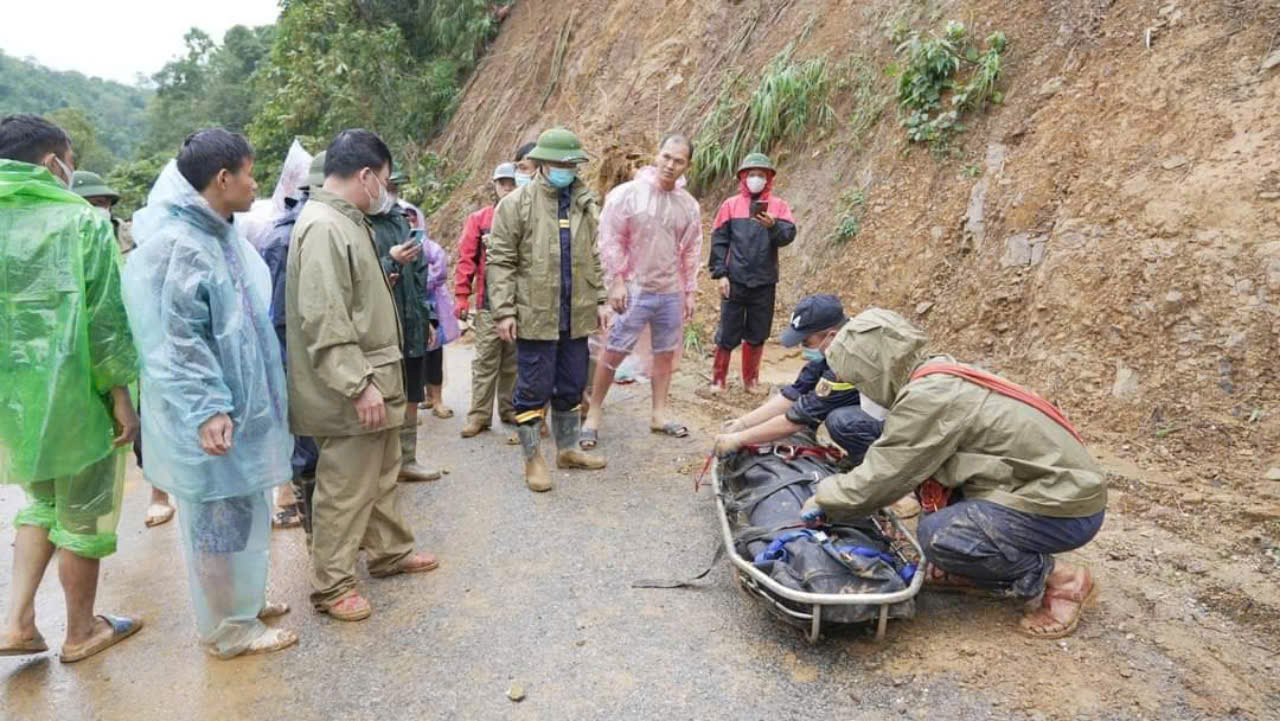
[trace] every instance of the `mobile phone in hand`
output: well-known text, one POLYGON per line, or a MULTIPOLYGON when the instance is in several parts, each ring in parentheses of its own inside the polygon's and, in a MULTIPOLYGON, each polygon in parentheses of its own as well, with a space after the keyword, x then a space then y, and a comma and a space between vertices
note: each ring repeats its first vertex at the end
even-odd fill
POLYGON ((750 208, 751 217, 756 217, 767 210, 768 205, 767 202, 759 201, 752 201, 750 208))
POLYGON ((425 231, 420 228, 414 228, 410 230, 408 238, 410 242, 421 243, 425 236, 425 231))

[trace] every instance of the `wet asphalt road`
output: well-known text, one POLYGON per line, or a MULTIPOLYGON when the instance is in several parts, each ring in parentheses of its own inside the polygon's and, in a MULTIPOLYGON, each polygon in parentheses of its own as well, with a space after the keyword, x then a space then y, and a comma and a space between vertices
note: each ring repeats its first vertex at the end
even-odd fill
MULTIPOLYGON (((375 607, 372 619, 352 624, 333 621, 309 610, 304 536, 300 529, 274 532, 269 597, 290 602, 294 611, 277 623, 300 633, 300 645, 280 654, 224 661, 208 658, 197 646, 176 522, 148 531, 142 523, 148 493, 133 468, 120 527, 120 552, 103 563, 98 610, 142 615, 147 625, 136 637, 84 663, 63 667, 53 653, 0 661, 0 719, 77 721, 81 719, 573 719, 1022 718, 969 688, 958 694, 945 673, 915 680, 886 673, 885 662, 893 652, 894 622, 885 645, 849 634, 812 646, 737 592, 724 562, 695 590, 639 590, 628 587, 635 578, 685 577, 707 561, 716 541, 714 506, 707 489, 695 496, 687 471, 709 443, 704 430, 687 439, 662 438, 647 431, 648 388, 640 385, 615 389, 601 437, 611 467, 598 473, 555 471, 556 490, 538 496, 525 490, 519 476, 519 453, 501 430, 465 441, 457 437, 469 392, 469 348, 450 348, 446 400, 458 413, 452 420, 427 419, 421 429, 422 459, 451 471, 440 482, 403 486, 403 503, 421 546, 438 553, 443 567, 423 576, 369 581, 362 564, 363 591, 375 607), (516 704, 506 694, 513 683, 523 687, 527 698, 516 704), (928 698, 949 698, 943 709, 929 709, 928 698)), ((55 650, 61 643, 64 615, 60 588, 51 569, 39 593, 39 625, 55 650)), ((11 517, 21 501, 15 488, 0 486, 0 540, 12 540, 11 517)), ((0 596, 7 602, 12 555, 0 553, 0 596)))

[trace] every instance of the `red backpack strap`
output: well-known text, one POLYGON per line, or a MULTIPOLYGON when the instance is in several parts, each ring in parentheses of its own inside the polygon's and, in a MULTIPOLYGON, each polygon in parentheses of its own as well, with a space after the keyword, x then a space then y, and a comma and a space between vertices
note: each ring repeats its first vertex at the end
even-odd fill
POLYGON ((931 375, 940 374, 951 375, 1028 405, 1043 413, 1066 430, 1078 441, 1083 443, 1082 436, 1063 414, 1051 403, 1029 390, 995 375, 972 368, 950 363, 931 363, 920 367, 910 375, 912 381, 931 375))

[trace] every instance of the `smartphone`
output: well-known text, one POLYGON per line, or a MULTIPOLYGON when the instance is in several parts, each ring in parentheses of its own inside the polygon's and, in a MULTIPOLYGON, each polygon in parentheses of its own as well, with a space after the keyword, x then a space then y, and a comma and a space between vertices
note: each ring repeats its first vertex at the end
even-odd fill
POLYGON ((421 228, 414 228, 410 230, 408 238, 411 242, 421 243, 425 236, 425 231, 421 228))
POLYGON ((752 201, 750 208, 751 217, 756 217, 767 210, 768 206, 767 202, 761 201, 752 201))

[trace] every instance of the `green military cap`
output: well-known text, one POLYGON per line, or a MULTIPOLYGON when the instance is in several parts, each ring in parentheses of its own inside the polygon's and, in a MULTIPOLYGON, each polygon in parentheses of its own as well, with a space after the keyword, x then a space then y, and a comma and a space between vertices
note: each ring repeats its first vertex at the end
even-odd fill
POLYGON ((406 173, 401 170, 395 170, 389 175, 388 182, 394 184, 398 185, 406 183, 409 179, 406 173))
POLYGON ((120 195, 105 183, 99 174, 87 171, 74 171, 71 190, 84 198, 99 197, 109 197, 114 202, 119 200, 120 195))
POLYGON ((564 128, 552 128, 540 134, 534 149, 525 156, 535 160, 566 163, 580 163, 587 162, 588 158, 583 150, 580 140, 574 133, 564 128))
POLYGON ((299 189, 311 189, 318 188, 324 184, 324 165, 327 151, 322 151, 314 156, 304 183, 299 189))
POLYGON ((738 170, 739 173, 745 170, 754 169, 760 169, 772 172, 777 172, 768 156, 762 153, 756 152, 747 155, 743 160, 738 170))

